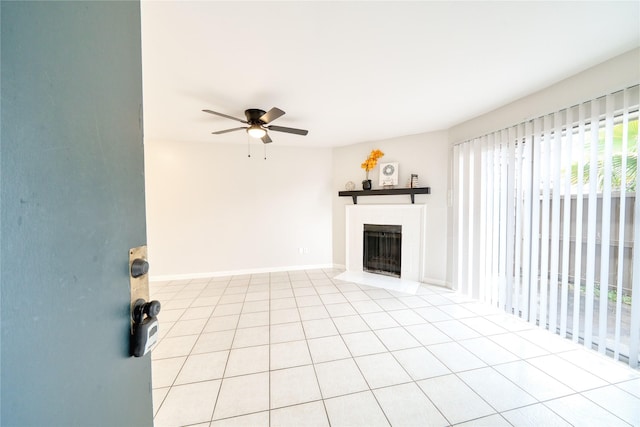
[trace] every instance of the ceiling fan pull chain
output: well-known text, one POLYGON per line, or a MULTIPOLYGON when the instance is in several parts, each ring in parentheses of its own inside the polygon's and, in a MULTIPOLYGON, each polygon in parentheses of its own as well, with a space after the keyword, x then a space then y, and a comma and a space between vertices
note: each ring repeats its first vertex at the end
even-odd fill
POLYGON ((264 150, 264 160, 268 159, 267 158, 267 154, 266 153, 267 151, 266 144, 263 144, 264 150))
POLYGON ((248 155, 249 159, 251 157, 250 150, 250 138, 247 134, 247 143, 248 151, 248 155))

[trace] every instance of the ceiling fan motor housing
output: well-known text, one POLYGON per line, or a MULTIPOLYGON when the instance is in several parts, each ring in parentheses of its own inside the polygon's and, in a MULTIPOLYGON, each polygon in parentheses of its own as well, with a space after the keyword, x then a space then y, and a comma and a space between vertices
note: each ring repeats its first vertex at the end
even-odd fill
POLYGON ((245 115, 249 124, 259 124, 261 125, 265 123, 259 118, 262 117, 265 113, 266 112, 260 109, 248 109, 246 110, 245 111, 245 115))

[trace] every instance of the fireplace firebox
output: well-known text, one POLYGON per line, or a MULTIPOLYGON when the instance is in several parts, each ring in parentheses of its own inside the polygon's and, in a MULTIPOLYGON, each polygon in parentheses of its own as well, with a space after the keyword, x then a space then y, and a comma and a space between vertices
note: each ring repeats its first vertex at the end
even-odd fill
POLYGON ((363 224, 364 228, 363 245, 363 270, 369 272, 400 278, 401 270, 402 225, 389 225, 363 224))

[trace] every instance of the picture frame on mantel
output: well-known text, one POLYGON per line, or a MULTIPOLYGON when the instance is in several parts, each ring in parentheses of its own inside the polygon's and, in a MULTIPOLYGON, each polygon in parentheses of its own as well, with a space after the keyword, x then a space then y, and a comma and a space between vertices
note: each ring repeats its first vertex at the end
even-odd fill
POLYGON ((398 185, 398 162, 389 162, 387 163, 381 163, 380 165, 379 186, 387 188, 398 185))

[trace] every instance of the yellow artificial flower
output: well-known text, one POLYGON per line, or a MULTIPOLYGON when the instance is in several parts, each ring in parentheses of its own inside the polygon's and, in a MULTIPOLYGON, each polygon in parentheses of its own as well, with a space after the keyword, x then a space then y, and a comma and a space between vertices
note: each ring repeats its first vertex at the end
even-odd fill
POLYGON ((361 164, 361 168, 368 172, 374 168, 377 164, 378 159, 385 155, 384 154, 381 150, 377 149, 373 150, 372 150, 367 159, 361 164))

